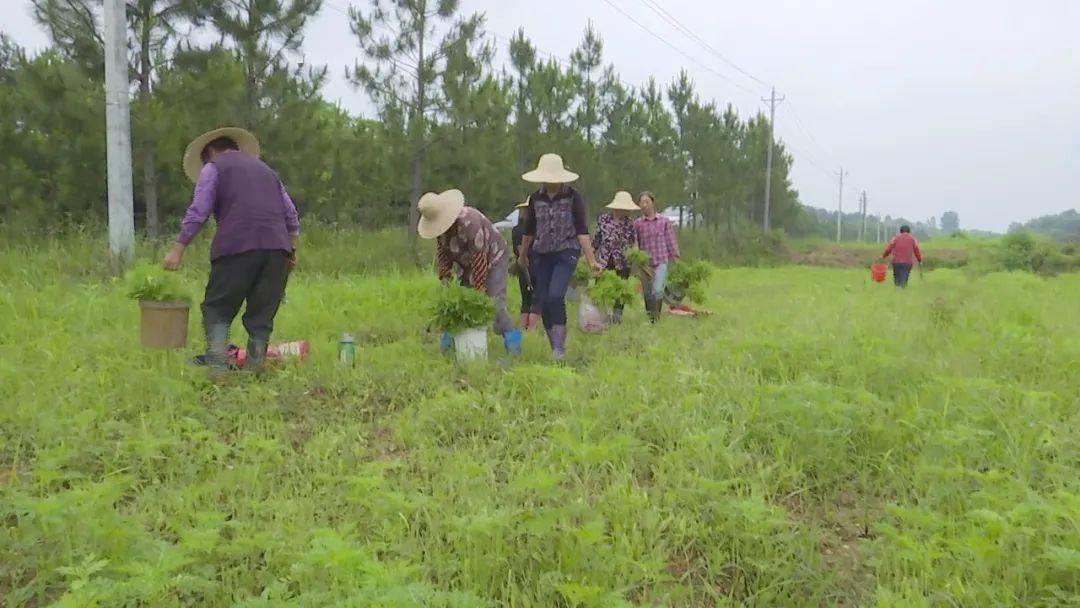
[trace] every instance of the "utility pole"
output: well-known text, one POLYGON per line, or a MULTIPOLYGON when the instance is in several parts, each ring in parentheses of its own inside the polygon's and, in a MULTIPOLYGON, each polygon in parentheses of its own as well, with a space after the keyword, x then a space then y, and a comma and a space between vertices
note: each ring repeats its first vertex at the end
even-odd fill
POLYGON ((842 210, 843 188, 843 180, 846 172, 844 170, 841 166, 839 173, 839 192, 838 205, 837 228, 837 232, 836 241, 839 243, 842 237, 842 210))
POLYGON ((762 100, 770 104, 770 115, 768 127, 768 143, 764 206, 763 223, 763 228, 766 233, 770 230, 771 177, 773 160, 773 150, 775 110, 777 103, 784 100, 784 97, 777 97, 774 86, 771 91, 771 98, 762 100))
POLYGON ((861 203, 860 207, 861 213, 861 226, 859 234, 859 241, 865 241, 867 210, 867 203, 866 192, 864 189, 861 194, 861 203))
POLYGON ((104 7, 106 109, 109 240, 111 254, 121 265, 131 259, 134 252, 134 225, 131 157, 127 29, 125 0, 105 0, 104 7))

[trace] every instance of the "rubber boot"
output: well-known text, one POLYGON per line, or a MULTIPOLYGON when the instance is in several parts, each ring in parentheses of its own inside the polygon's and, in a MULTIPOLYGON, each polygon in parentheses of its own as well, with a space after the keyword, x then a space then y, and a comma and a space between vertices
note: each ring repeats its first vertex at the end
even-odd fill
POLYGON ((212 323, 206 327, 207 350, 205 360, 212 379, 219 378, 228 371, 228 353, 230 325, 222 323, 212 323))
POLYGON ((565 347, 567 336, 567 325, 555 325, 548 331, 549 339, 551 344, 553 357, 556 361, 562 361, 565 357, 565 347))
POLYGON ((247 345, 247 359, 245 365, 245 370, 258 374, 262 373, 265 369, 269 341, 265 339, 253 338, 249 338, 247 345))
POLYGON ((504 345, 508 355, 512 357, 519 357, 522 353, 522 349, 523 335, 521 331, 516 329, 508 331, 503 335, 504 345))
POLYGON ((660 318, 662 306, 662 299, 651 296, 646 299, 646 309, 651 323, 656 323, 660 318))

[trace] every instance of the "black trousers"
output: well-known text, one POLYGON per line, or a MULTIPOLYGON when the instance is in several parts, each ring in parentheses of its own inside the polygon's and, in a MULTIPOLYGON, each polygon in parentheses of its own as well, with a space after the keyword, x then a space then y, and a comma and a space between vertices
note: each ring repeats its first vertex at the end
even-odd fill
POLYGON ((213 261, 202 307, 203 321, 208 333, 216 326, 229 326, 246 300, 247 305, 242 321, 250 339, 268 342, 274 326, 274 320, 283 297, 289 273, 289 252, 281 250, 257 250, 220 258, 213 261))
POLYGON ((902 288, 906 288, 913 265, 905 263, 894 263, 893 268, 894 282, 895 286, 902 288))

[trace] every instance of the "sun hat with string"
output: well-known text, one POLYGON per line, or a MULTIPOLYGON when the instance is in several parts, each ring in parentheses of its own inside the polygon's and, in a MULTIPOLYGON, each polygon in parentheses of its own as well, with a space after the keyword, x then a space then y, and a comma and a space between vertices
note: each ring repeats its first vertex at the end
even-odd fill
POLYGON ((418 202, 417 206, 420 216, 417 228, 419 236, 425 239, 434 239, 447 232, 457 219, 465 205, 465 199, 463 193, 455 188, 441 193, 430 192, 423 195, 418 202))
POLYGON ((561 184, 573 182, 579 178, 578 174, 568 171, 564 166, 563 160, 560 155, 549 153, 541 156, 539 160, 537 168, 522 175, 523 180, 531 183, 550 184, 561 184))
POLYGON ((260 144, 255 135, 244 129, 236 127, 223 127, 206 132, 194 139, 187 147, 183 156, 183 169, 188 178, 193 182, 197 182, 203 166, 202 153, 206 146, 213 141, 220 138, 228 138, 236 142, 241 151, 256 157, 260 155, 261 149, 260 144))

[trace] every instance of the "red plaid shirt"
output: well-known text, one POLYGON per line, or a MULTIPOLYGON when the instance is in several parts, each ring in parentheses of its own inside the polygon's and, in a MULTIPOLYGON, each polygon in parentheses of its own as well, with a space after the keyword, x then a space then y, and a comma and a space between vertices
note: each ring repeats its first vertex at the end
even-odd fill
POLYGON ((679 249, 673 226, 669 219, 657 213, 652 218, 640 217, 634 224, 639 248, 650 254, 654 266, 668 263, 680 257, 679 249))

